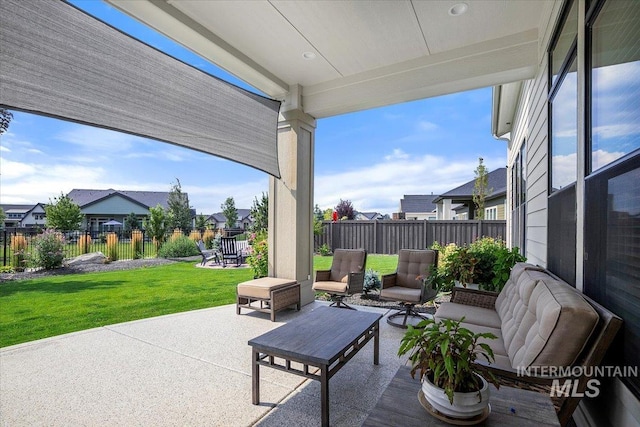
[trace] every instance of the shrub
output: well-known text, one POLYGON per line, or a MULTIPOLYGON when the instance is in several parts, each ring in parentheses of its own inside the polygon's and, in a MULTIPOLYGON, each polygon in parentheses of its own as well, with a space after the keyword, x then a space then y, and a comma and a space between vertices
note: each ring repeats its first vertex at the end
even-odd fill
POLYGON ((200 231, 194 229, 190 232, 189 239, 195 242, 197 242, 202 239, 202 237, 200 231))
POLYGON ((267 236, 266 232, 259 232, 259 233, 251 235, 249 240, 250 248, 250 254, 248 259, 248 263, 254 271, 254 278, 268 277, 268 249, 267 236))
POLYGON ((324 244, 318 248, 318 253, 322 256, 327 256, 331 255, 331 250, 329 246, 326 244, 324 244))
POLYGON ((363 291, 366 296, 369 292, 380 289, 382 284, 380 278, 379 273, 371 269, 366 269, 365 272, 363 287, 363 291))
POLYGON ((86 234, 81 234, 78 238, 78 247, 81 254, 86 254, 88 253, 92 243, 92 240, 90 235, 85 233, 86 234))
POLYGON ((143 240, 143 234, 141 230, 133 230, 131 234, 131 247, 134 259, 142 258, 143 254, 142 246, 143 240))
POLYGON ((112 232, 107 233, 106 240, 106 248, 107 253, 106 255, 109 261, 114 261, 118 260, 118 237, 116 233, 112 232))
POLYGON ((181 235, 176 237, 172 236, 172 238, 161 246, 158 252, 158 256, 164 258, 174 258, 194 256, 200 253, 194 241, 185 236, 181 235))
POLYGON ((497 253, 497 257, 493 267, 493 272, 494 276, 490 285, 486 286, 488 290, 492 290, 497 292, 501 291, 509 277, 512 267, 518 262, 525 262, 526 258, 520 254, 518 246, 511 249, 504 247, 497 253))
POLYGON ((494 275, 493 269, 498 257, 498 253, 505 249, 506 249, 506 243, 500 239, 488 237, 484 237, 479 239, 478 239, 469 245, 469 251, 477 261, 474 271, 473 283, 479 283, 484 290, 491 285, 494 275))
POLYGON ((27 261, 26 248, 27 250, 27 241, 25 237, 22 233, 18 233, 11 236, 10 246, 12 253, 11 263, 17 271, 21 271, 25 268, 27 261))
POLYGON ((46 230, 43 234, 39 235, 34 238, 34 245, 33 264, 37 267, 41 267, 48 270, 60 267, 64 259, 64 252, 65 244, 63 235, 61 233, 50 230, 46 230))
POLYGON ((202 239, 207 249, 214 249, 215 233, 212 231, 214 230, 206 229, 203 234, 202 239))

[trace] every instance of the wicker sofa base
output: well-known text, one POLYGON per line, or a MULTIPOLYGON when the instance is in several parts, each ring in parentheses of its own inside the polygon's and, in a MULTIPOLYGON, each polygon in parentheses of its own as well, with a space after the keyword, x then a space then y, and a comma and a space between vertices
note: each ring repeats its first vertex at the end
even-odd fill
POLYGON ((243 308, 249 309, 270 314, 271 321, 275 321, 277 312, 287 308, 293 306, 299 311, 301 307, 300 298, 300 286, 297 282, 286 279, 265 278, 261 279, 257 279, 239 284, 237 290, 237 300, 236 309, 238 316, 243 308), (262 287, 255 292, 252 292, 251 285, 257 285, 262 287), (268 280, 269 285, 263 284, 268 280))

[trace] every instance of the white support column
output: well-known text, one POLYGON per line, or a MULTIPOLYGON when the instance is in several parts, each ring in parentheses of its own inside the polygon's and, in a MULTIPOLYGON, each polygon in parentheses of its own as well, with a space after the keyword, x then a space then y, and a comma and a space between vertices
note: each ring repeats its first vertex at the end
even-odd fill
POLYGON ((301 301, 303 305, 313 302, 315 298, 312 290, 313 252, 313 238, 312 223, 313 201, 314 145, 315 119, 298 108, 281 113, 278 132, 278 157, 281 175, 281 179, 269 178, 269 234, 268 238, 269 250, 269 276, 296 279, 301 285, 301 301))

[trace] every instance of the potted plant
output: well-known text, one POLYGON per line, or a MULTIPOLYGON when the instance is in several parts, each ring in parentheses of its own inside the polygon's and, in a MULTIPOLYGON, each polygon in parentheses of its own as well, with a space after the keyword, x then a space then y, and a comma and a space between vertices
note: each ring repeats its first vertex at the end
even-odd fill
POLYGON ((402 339, 398 352, 399 357, 408 353, 412 365, 411 374, 413 378, 418 371, 422 382, 422 395, 433 410, 434 415, 445 415, 440 419, 467 419, 477 417, 484 419, 488 413, 489 390, 487 380, 498 387, 495 377, 481 365, 473 363, 481 356, 490 363, 494 360, 493 352, 489 345, 479 340, 484 339, 493 339, 497 337, 490 333, 474 333, 460 325, 464 318, 459 321, 444 319, 440 321, 425 319, 414 327, 410 326, 402 339))
POLYGON ((449 255, 449 268, 452 275, 455 280, 465 287, 472 283, 475 276, 475 268, 478 262, 478 260, 466 245, 460 247, 456 247, 454 251, 449 255))

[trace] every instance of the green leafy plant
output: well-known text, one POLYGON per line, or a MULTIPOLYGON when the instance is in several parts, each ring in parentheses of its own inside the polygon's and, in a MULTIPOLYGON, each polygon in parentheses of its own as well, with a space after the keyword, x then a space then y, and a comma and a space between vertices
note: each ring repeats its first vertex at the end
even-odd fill
POLYGON ((268 277, 268 251, 267 234, 265 230, 263 232, 252 234, 249 240, 250 248, 250 255, 248 259, 248 263, 252 268, 254 272, 254 278, 268 277))
POLYGON ((504 247, 497 254, 497 256, 493 266, 493 274, 494 276, 491 283, 491 287, 487 286, 487 289, 499 292, 501 291, 508 279, 512 268, 517 262, 526 262, 526 257, 520 254, 519 248, 515 247, 511 249, 504 247))
POLYGON ((39 235, 34 238, 34 242, 33 257, 32 261, 33 265, 47 269, 53 269, 62 266, 64 255, 65 242, 62 234, 51 230, 46 230, 43 234, 39 235))
POLYGON ((429 268, 428 274, 425 280, 425 284, 435 290, 438 294, 443 293, 450 292, 454 285, 454 279, 448 271, 442 270, 442 271, 437 267, 435 265, 431 265, 429 268))
POLYGON ((482 385, 477 375, 481 375, 488 381, 499 387, 497 381, 493 375, 481 365, 474 363, 480 356, 491 363, 494 359, 493 351, 489 345, 480 341, 480 339, 497 339, 493 333, 474 333, 468 329, 461 326, 463 318, 459 321, 444 319, 437 321, 430 319, 425 319, 414 327, 409 325, 407 331, 403 337, 398 352, 399 357, 408 354, 412 365, 411 374, 413 378, 418 371, 421 379, 426 376, 436 386, 442 388, 453 405, 453 392, 469 392, 478 391, 482 385))
POLYGON ((366 296, 369 292, 374 291, 380 289, 381 285, 382 285, 379 274, 378 272, 371 269, 366 269, 364 278, 363 287, 363 291, 366 296))
POLYGON ((449 260, 449 266, 450 272, 454 279, 460 282, 464 286, 473 282, 475 272, 475 268, 478 262, 478 260, 473 254, 467 246, 462 246, 457 248, 452 253, 449 260))
POLYGON ((324 244, 318 248, 318 253, 322 256, 327 256, 331 255, 331 250, 329 246, 326 244, 324 244))
POLYGON ((176 235, 162 245, 158 251, 158 257, 167 258, 174 258, 194 256, 199 255, 199 251, 195 242, 183 235, 176 235))

